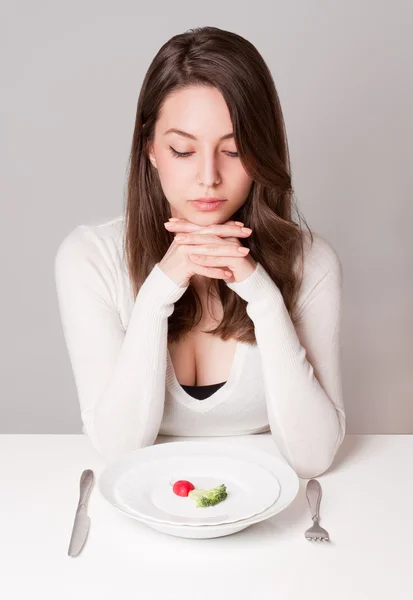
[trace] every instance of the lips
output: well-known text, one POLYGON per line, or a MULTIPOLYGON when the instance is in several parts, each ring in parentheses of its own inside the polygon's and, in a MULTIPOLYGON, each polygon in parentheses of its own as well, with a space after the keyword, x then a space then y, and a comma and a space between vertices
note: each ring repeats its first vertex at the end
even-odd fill
POLYGON ((203 198, 194 198, 196 199, 191 201, 193 202, 224 202, 224 198, 214 198, 211 196, 207 196, 203 198))
POLYGON ((201 200, 196 200, 192 201, 192 205, 198 210, 205 211, 210 211, 215 210, 222 206, 225 202, 224 200, 219 200, 221 199, 215 200, 215 201, 208 197, 207 201, 201 200))

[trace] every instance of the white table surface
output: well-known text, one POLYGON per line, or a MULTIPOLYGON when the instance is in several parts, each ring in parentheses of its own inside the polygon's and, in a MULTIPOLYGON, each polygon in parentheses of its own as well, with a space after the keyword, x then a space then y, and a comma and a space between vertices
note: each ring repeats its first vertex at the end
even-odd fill
MULTIPOLYGON (((90 532, 81 554, 72 558, 67 553, 78 498, 80 473, 87 468, 93 469, 97 479, 105 467, 104 460, 94 451, 85 435, 0 435, 0 566, 0 597, 6 599, 96 600, 130 598, 145 600, 267 600, 374 600, 378 599, 411 600, 413 595, 413 435, 356 435, 346 437, 330 470, 318 478, 322 486, 321 523, 330 533, 331 542, 322 545, 305 540, 303 531, 312 524, 305 494, 306 480, 300 479, 300 490, 294 502, 280 514, 230 536, 206 540, 184 539, 163 534, 119 512, 101 496, 96 484, 89 501, 90 532)), ((270 434, 209 439, 222 442, 247 445, 279 455, 270 434)), ((156 443, 200 439, 159 436, 156 443)))

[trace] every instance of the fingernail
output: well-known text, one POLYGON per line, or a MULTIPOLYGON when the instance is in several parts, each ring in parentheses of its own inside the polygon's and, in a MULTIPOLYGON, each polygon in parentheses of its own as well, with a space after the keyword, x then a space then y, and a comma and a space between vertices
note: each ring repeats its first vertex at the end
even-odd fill
POLYGON ((252 229, 244 227, 240 230, 246 233, 251 233, 252 231, 252 229))
POLYGON ((234 223, 238 225, 242 226, 245 224, 242 222, 234 221, 234 223))
POLYGON ((250 249, 243 247, 238 247, 238 251, 243 254, 247 254, 250 250, 250 249))
POLYGON ((187 237, 184 235, 178 234, 180 235, 175 236, 175 240, 180 241, 185 239, 187 237))
POLYGON ((164 223, 164 226, 166 227, 170 227, 174 224, 172 223, 166 222, 168 223, 164 223))

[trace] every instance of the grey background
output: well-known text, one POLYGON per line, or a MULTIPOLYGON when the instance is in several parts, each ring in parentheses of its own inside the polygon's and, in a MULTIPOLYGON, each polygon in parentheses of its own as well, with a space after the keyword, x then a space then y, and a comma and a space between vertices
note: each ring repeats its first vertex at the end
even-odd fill
POLYGON ((4 17, 2 31, 2 130, 4 134, 1 156, 2 206, 1 377, 0 428, 3 433, 81 433, 81 422, 75 387, 61 328, 54 285, 54 257, 60 241, 75 225, 97 223, 114 218, 123 211, 126 170, 140 85, 153 56, 167 39, 194 26, 212 25, 239 33, 256 45, 272 71, 284 111, 293 169, 293 182, 299 207, 312 229, 326 237, 338 252, 344 268, 343 321, 343 378, 349 433, 413 433, 413 352, 412 133, 412 8, 409 2, 378 3, 373 0, 261 2, 137 2, 44 2, 2 2, 4 17))

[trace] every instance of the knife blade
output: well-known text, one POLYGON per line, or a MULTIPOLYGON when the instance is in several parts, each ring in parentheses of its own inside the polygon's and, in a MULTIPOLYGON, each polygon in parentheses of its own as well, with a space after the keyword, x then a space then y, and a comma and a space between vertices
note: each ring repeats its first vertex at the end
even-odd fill
POLYGON ((73 526, 68 552, 68 556, 77 556, 80 552, 85 544, 90 526, 90 519, 87 513, 87 507, 90 495, 94 482, 94 474, 92 470, 88 469, 83 471, 80 480, 80 493, 73 526))

